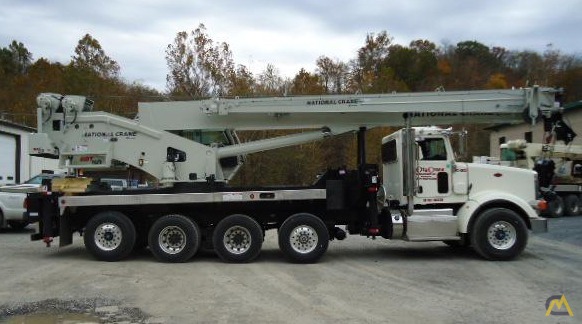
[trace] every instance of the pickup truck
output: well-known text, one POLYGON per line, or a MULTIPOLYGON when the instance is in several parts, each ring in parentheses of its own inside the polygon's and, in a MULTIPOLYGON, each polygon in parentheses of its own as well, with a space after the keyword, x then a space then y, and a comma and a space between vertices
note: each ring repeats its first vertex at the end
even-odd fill
POLYGON ((19 185, 9 185, 0 187, 0 229, 9 226, 14 229, 19 230, 25 228, 29 223, 28 219, 24 215, 25 210, 24 205, 24 201, 27 197, 27 193, 40 191, 43 179, 51 179, 65 176, 62 174, 58 174, 42 173, 19 185))

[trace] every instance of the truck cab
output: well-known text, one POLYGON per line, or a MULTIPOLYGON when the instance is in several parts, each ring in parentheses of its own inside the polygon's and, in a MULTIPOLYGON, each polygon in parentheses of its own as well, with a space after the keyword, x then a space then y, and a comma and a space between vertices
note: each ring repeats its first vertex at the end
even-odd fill
POLYGON ((493 206, 499 203, 521 213, 525 213, 532 222, 529 227, 536 230, 539 209, 543 208, 537 198, 537 190, 534 185, 518 185, 522 184, 534 184, 536 180, 536 171, 493 165, 457 162, 450 140, 452 134, 451 130, 434 127, 414 127, 411 132, 404 128, 382 139, 382 166, 386 204, 393 208, 408 208, 408 240, 436 240, 468 233, 471 229, 470 219, 484 206, 493 206), (434 229, 429 236, 422 236, 423 229, 414 234, 415 228, 436 228, 436 224, 447 224, 439 237, 434 235, 434 229), (410 145, 412 154, 407 154, 407 149, 410 145), (410 225, 417 223, 416 227, 410 225))
POLYGON ((435 203, 461 203, 466 201, 468 193, 468 172, 466 163, 457 163, 450 141, 451 130, 434 127, 415 127, 410 135, 414 140, 410 144, 406 143, 408 134, 404 128, 382 139, 382 168, 387 190, 387 198, 391 205, 404 205, 408 204, 406 188, 412 188, 414 195, 414 205, 423 205, 435 203), (407 144, 412 146, 413 157, 408 158, 406 152, 407 144), (415 176, 407 178, 408 167, 415 176))

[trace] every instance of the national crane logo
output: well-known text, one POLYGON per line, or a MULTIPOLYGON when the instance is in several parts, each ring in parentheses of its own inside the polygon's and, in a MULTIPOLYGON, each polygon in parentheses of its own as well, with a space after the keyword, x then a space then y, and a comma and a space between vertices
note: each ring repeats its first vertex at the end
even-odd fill
POLYGON ((82 137, 89 138, 110 138, 117 137, 134 138, 138 135, 136 131, 118 131, 116 132, 85 132, 82 137))
POLYGON ((319 100, 309 100, 305 103, 308 105, 353 105, 361 103, 361 99, 342 99, 338 100, 334 99, 323 99, 319 100))

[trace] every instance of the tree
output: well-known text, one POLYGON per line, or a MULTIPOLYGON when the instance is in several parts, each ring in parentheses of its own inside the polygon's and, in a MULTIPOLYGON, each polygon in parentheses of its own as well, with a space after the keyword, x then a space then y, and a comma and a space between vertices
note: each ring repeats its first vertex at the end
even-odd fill
POLYGON ((327 92, 332 93, 342 93, 346 87, 348 72, 348 65, 338 60, 333 60, 326 56, 320 56, 315 63, 317 67, 316 72, 321 81, 323 86, 327 92))
POLYGON ((252 73, 243 65, 239 65, 235 71, 229 75, 229 82, 231 87, 229 95, 234 96, 250 96, 254 94, 255 81, 252 73))
POLYGON ((23 43, 13 40, 7 48, 0 48, 0 85, 4 84, 5 86, 9 78, 25 74, 32 61, 32 55, 24 45, 23 43))
POLYGON ((216 45, 206 32, 205 26, 201 23, 198 28, 189 33, 184 31, 177 34, 173 44, 168 45, 166 51, 166 62, 170 71, 166 78, 169 91, 175 94, 185 94, 193 98, 205 97, 213 94, 218 95, 230 95, 238 81, 237 72, 241 73, 240 77, 248 80, 249 75, 246 67, 235 68, 235 64, 232 57, 232 53, 228 44, 223 42, 216 45))
POLYGON ((507 89, 508 87, 507 81, 505 75, 501 73, 494 73, 489 79, 489 80, 485 86, 488 89, 507 89))
POLYGON ((381 64, 388 55, 389 53, 389 47, 392 41, 392 37, 388 35, 387 31, 383 31, 376 35, 373 33, 368 34, 366 37, 364 46, 358 50, 356 59, 351 61, 351 70, 352 74, 351 79, 351 87, 358 91, 365 92, 372 92, 376 89, 381 88, 376 82, 379 77, 381 72, 386 72, 386 69, 381 69, 381 64))
POLYGON ((291 93, 294 95, 314 95, 321 94, 325 93, 325 87, 321 85, 320 81, 318 76, 307 72, 306 70, 302 68, 292 81, 291 86, 291 93))
POLYGON ((97 40, 87 33, 78 43, 75 49, 75 56, 72 57, 72 66, 81 70, 89 70, 94 72, 101 77, 106 78, 117 78, 119 74, 120 70, 119 64, 108 56, 102 48, 98 40, 97 40))
POLYGON ((267 96, 270 95, 279 95, 284 93, 285 84, 283 79, 280 75, 278 70, 273 64, 268 64, 264 71, 257 76, 256 93, 259 95, 267 96))

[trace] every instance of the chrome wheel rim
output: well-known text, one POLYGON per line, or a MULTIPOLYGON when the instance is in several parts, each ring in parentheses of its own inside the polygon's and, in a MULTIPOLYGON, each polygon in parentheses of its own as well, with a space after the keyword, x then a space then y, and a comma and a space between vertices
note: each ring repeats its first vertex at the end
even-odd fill
POLYGON ((158 235, 159 246, 161 250, 168 254, 176 254, 181 252, 185 248, 186 244, 186 234, 183 229, 177 226, 168 226, 161 230, 159 236, 158 235))
POLYGON ((489 244, 496 249, 502 250, 506 250, 514 246, 517 239, 517 235, 515 227, 511 224, 505 221, 497 221, 491 225, 488 229, 487 236, 489 244))
POLYGON ((227 251, 233 254, 242 254, 246 252, 250 249, 252 242, 251 234, 247 228, 240 226, 234 226, 226 229, 223 239, 223 244, 227 251))
POLYGON ((315 250, 317 246, 318 242, 318 236, 316 231, 313 227, 305 225, 295 227, 291 232, 290 239, 291 246, 295 252, 303 254, 309 253, 315 250))
POLYGON ((98 248, 105 251, 110 251, 114 250, 119 247, 122 241, 123 237, 123 233, 120 227, 113 223, 102 223, 96 230, 94 236, 94 241, 98 248))

